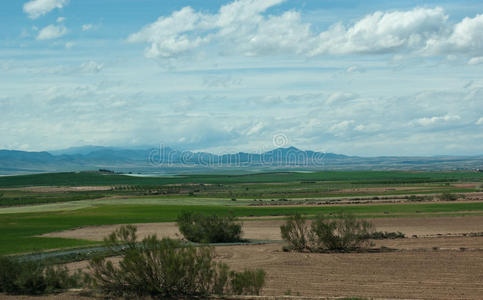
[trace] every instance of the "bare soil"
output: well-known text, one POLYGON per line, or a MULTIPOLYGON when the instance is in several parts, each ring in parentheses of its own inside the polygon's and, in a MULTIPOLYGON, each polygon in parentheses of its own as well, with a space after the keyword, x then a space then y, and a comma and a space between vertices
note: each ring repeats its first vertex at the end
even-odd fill
MULTIPOLYGON (((267 273, 267 282, 262 294, 266 296, 280 296, 286 294, 314 297, 318 296, 331 297, 366 297, 373 299, 480 299, 483 291, 483 251, 475 249, 471 250, 418 250, 451 241, 459 246, 482 245, 483 238, 474 238, 460 237, 456 238, 439 238, 403 239, 396 242, 408 248, 411 243, 416 247, 412 250, 386 253, 333 253, 329 254, 284 252, 280 244, 233 246, 222 246, 216 247, 217 259, 230 265, 232 269, 241 270, 248 268, 263 268, 267 273)), ((69 270, 86 269, 88 265, 86 261, 68 264, 69 270)), ((114 258, 114 263, 119 259, 114 258)))
MULTIPOLYGON (((450 234, 455 235, 460 235, 466 233, 472 233, 483 232, 483 216, 462 216, 450 217, 442 216, 440 217, 400 218, 381 218, 371 219, 378 231, 401 232, 410 238, 414 235, 421 236, 428 236, 441 234, 446 235, 450 234)), ((249 221, 243 221, 244 238, 262 240, 281 240, 280 231, 280 226, 285 222, 282 220, 272 220, 268 218, 267 220, 249 221)), ((76 238, 97 241, 102 241, 102 239, 116 229, 121 225, 107 225, 105 226, 90 226, 72 230, 50 233, 41 235, 47 237, 76 238)), ((155 234, 159 237, 170 237, 174 238, 179 237, 179 232, 175 223, 146 223, 142 224, 136 224, 140 238, 155 234)))
POLYGON ((480 299, 483 292, 483 251, 408 251, 389 253, 359 253, 337 254, 297 253, 288 253, 280 251, 280 245, 274 244, 258 246, 217 247, 217 252, 220 258, 234 268, 241 270, 248 267, 253 268, 263 268, 267 273, 267 285, 263 291, 263 295, 280 295, 289 292, 293 295, 312 296, 322 295, 332 297, 341 296, 387 298, 440 299, 480 299))
MULTIPOLYGON (((379 218, 372 220, 380 231, 401 231, 412 238, 375 241, 375 247, 383 246, 398 249, 394 252, 372 253, 299 253, 282 251, 283 242, 260 245, 216 246, 217 259, 229 264, 234 270, 242 270, 246 268, 263 268, 267 273, 267 282, 262 294, 268 299, 280 299, 283 294, 300 295, 302 299, 321 299, 318 297, 361 297, 373 299, 482 299, 483 291, 483 236, 474 236, 462 235, 471 232, 483 232, 483 216, 467 216, 463 217, 395 218, 379 218)), ((280 240, 279 227, 284 221, 267 218, 266 220, 244 221, 245 238, 268 240, 280 240)), ((89 227, 51 234, 48 236, 70 237, 100 240, 118 226, 89 227)), ((140 237, 155 233, 161 236, 175 237, 178 232, 175 223, 157 223, 152 224, 137 224, 140 237)), ((87 269, 88 263, 84 261, 68 264, 69 269, 87 269)), ((34 298, 37 299, 65 299, 51 296, 55 298, 34 298)), ((113 258, 115 262, 119 259, 113 258)))

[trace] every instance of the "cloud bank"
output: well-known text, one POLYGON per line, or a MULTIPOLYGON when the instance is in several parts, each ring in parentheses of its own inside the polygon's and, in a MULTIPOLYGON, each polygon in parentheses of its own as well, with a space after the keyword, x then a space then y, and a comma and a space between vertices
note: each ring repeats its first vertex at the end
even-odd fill
POLYGON ((337 23, 320 32, 314 31, 310 23, 304 21, 300 12, 290 10, 277 15, 265 14, 268 9, 285 1, 282 0, 258 1, 254 0, 239 0, 223 6, 214 14, 197 11, 188 6, 174 12, 168 16, 161 16, 154 22, 147 25, 139 31, 130 35, 127 40, 134 43, 149 43, 144 56, 152 58, 171 58, 197 50, 215 49, 222 55, 262 56, 267 55, 291 55, 307 57, 330 55, 340 55, 400 53, 422 56, 461 54, 471 57, 480 55, 483 51, 483 15, 477 15, 472 18, 468 17, 455 24, 451 23, 448 16, 442 8, 416 8, 406 11, 375 12, 366 16, 352 24, 337 23))

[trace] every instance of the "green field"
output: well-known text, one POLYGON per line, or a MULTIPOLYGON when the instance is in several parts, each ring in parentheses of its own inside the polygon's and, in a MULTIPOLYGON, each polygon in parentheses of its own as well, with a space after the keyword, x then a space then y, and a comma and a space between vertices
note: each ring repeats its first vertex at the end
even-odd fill
POLYGON ((0 177, 0 187, 45 186, 89 186, 112 185, 151 185, 155 186, 169 184, 197 183, 210 184, 268 183, 275 183, 305 181, 338 181, 351 182, 356 184, 371 183, 387 184, 467 181, 483 181, 483 172, 414 172, 392 171, 327 171, 323 172, 304 173, 290 172, 262 173, 243 175, 194 175, 163 177, 140 177, 94 172, 55 173, 0 177))
POLYGON ((95 172, 41 174, 33 175, 0 177, 0 188, 7 188, 11 190, 0 190, 0 207, 63 202, 106 198, 155 198, 172 200, 177 198, 224 199, 251 200, 260 199, 268 200, 346 197, 421 194, 430 194, 446 192, 459 193, 476 191, 475 188, 454 186, 460 182, 481 182, 483 178, 482 172, 439 172, 425 173, 403 172, 364 172, 273 173, 268 173, 245 175, 197 175, 166 177, 137 177, 95 172), (92 191, 34 192, 20 189, 26 186, 108 186, 106 191, 92 191), (389 187, 393 189, 375 192, 369 189, 389 187), (394 188, 404 188, 404 190, 398 190, 394 188))
POLYGON ((175 221, 178 214, 183 211, 195 211, 210 214, 232 214, 239 217, 248 216, 284 216, 296 212, 307 214, 325 213, 324 214, 345 212, 352 213, 365 217, 384 216, 384 217, 425 215, 435 213, 441 213, 448 215, 475 213, 483 213, 483 203, 425 203, 418 204, 361 205, 318 207, 237 207, 218 206, 166 205, 109 205, 69 211, 51 212, 39 214, 32 213, 26 214, 5 214, 0 216, 0 254, 6 254, 26 252, 66 247, 72 247, 92 244, 92 242, 77 240, 54 238, 42 238, 33 236, 51 232, 93 225, 121 224, 175 221))
POLYGON ((306 214, 348 212, 364 217, 391 217, 406 216, 483 214, 483 203, 477 202, 380 204, 362 205, 304 206, 249 206, 253 204, 282 204, 286 201, 314 201, 318 199, 330 199, 335 202, 344 197, 362 197, 378 199, 386 195, 439 194, 445 192, 458 193, 479 191, 483 177, 483 173, 473 172, 374 172, 363 171, 359 172, 273 173, 243 175, 197 175, 166 177, 137 177, 95 172, 63 173, 0 177, 0 229, 0 254, 8 254, 29 252, 60 248, 86 246, 95 243, 82 240, 36 237, 41 234, 84 226, 99 225, 174 221, 180 212, 190 210, 206 213, 226 214, 231 213, 238 217, 251 216, 283 216, 298 212, 306 214), (27 186, 108 186, 106 191, 50 191, 44 192, 21 189, 27 186), (465 188, 456 184, 473 182, 465 188), (376 192, 373 188, 383 188, 376 192))

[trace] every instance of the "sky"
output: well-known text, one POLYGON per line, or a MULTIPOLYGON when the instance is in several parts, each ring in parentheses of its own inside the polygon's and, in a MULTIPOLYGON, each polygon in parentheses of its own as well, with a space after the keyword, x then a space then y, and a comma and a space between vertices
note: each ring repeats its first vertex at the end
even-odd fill
POLYGON ((161 145, 187 150, 229 153, 243 151, 260 152, 281 146, 361 156, 483 155, 483 1, 465 0, 458 1, 246 0, 226 1, 210 0, 16 0, 0 2, 0 149, 40 151, 87 145, 138 147, 161 145))

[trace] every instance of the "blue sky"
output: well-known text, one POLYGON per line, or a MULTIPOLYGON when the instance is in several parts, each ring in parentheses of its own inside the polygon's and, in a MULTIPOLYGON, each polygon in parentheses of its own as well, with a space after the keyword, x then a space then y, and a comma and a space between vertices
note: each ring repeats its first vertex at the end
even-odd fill
POLYGON ((278 137, 283 137, 283 145, 293 145, 300 148, 354 155, 483 155, 483 1, 365 1, 333 0, 329 1, 261 0, 218 1, 142 0, 25 0, 0 2, 0 149, 49 150, 85 145, 124 146, 167 145, 182 149, 211 151, 218 153, 245 151, 264 151, 280 145, 278 137))

